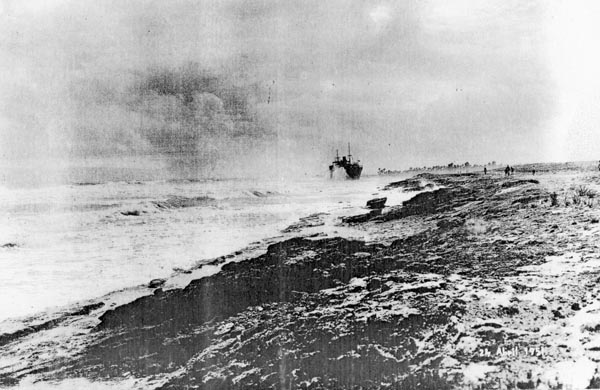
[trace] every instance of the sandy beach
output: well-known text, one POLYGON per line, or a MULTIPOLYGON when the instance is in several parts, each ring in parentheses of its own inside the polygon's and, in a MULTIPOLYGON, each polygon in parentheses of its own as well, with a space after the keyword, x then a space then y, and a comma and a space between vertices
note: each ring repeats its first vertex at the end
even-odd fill
POLYGON ((146 389, 304 388, 317 389, 346 388, 520 388, 600 388, 598 369, 600 342, 600 305, 598 301, 600 210, 598 195, 600 176, 590 168, 564 165, 547 165, 521 167, 510 177, 501 172, 461 174, 423 174, 388 185, 381 195, 402 189, 420 192, 401 206, 386 207, 381 214, 347 215, 337 225, 369 233, 369 242, 318 234, 321 215, 313 215, 288 228, 296 237, 271 244, 265 253, 239 254, 235 261, 223 257, 205 267, 220 267, 220 272, 190 282, 185 288, 163 290, 158 282, 152 294, 127 303, 96 301, 46 322, 0 335, 0 386, 38 387, 51 382, 62 388, 78 388, 81 384, 146 389))

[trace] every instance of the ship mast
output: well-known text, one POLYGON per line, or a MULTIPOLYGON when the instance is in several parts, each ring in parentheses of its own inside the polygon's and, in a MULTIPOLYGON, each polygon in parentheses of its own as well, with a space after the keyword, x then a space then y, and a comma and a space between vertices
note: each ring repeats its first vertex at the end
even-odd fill
POLYGON ((350 149, 350 143, 348 143, 348 158, 350 164, 351 162, 351 158, 352 160, 351 156, 352 157, 350 149))

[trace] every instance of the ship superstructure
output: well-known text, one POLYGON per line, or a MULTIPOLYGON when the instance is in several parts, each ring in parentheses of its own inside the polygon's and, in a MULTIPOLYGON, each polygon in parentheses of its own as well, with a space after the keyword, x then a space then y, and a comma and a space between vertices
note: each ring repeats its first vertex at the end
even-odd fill
POLYGON ((331 178, 335 170, 341 168, 345 170, 346 176, 350 179, 359 179, 361 175, 363 168, 359 160, 353 163, 352 156, 350 149, 350 144, 348 144, 348 155, 341 158, 339 157, 339 153, 336 149, 336 156, 333 162, 329 167, 330 173, 331 178))

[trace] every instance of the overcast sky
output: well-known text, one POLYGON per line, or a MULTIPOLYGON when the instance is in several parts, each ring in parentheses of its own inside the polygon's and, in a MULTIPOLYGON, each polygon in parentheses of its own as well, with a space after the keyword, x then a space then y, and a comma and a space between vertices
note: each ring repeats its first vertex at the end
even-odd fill
POLYGON ((386 1, 87 1, 0 1, 0 160, 14 164, 30 159, 59 161, 68 165, 86 158, 100 163, 127 156, 166 158, 177 169, 201 170, 202 174, 243 172, 243 168, 266 171, 292 169, 314 175, 324 168, 336 148, 344 150, 348 141, 369 172, 381 167, 394 168, 469 161, 473 163, 596 160, 600 157, 600 59, 596 41, 600 35, 600 5, 593 1, 386 1))

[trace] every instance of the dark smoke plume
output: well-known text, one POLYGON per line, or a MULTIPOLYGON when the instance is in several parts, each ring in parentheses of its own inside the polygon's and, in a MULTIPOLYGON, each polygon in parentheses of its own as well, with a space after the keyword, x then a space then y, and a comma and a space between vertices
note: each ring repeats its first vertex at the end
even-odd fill
POLYGON ((163 68, 152 69, 140 77, 133 89, 134 98, 129 107, 140 116, 138 132, 158 152, 171 158, 173 167, 188 174, 214 169, 221 158, 225 158, 239 147, 238 143, 247 143, 249 139, 264 139, 269 133, 257 118, 252 106, 253 94, 257 88, 251 85, 237 85, 225 77, 215 75, 196 64, 189 64, 175 69, 163 68))

